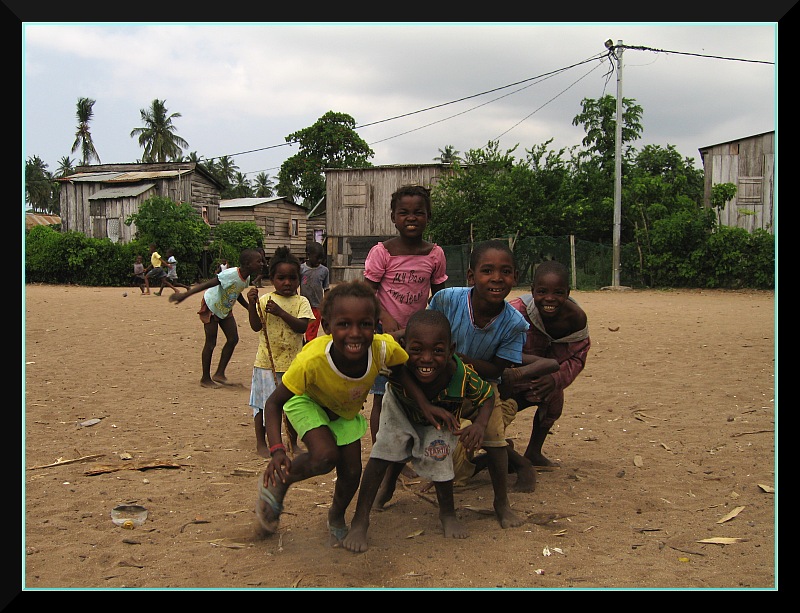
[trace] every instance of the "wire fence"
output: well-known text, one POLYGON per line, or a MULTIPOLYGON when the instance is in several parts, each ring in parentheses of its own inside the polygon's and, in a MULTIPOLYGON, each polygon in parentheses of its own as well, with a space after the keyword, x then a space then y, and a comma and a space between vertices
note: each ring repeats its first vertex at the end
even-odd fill
MULTIPOLYGON (((513 243, 512 247, 519 272, 519 286, 530 286, 536 266, 540 263, 549 260, 556 260, 566 265, 571 272, 571 289, 593 290, 612 285, 613 249, 611 245, 600 244, 576 239, 572 236, 552 237, 540 236, 521 238, 513 243)), ((448 286, 465 286, 467 282, 467 272, 472 244, 442 246, 447 260, 448 286)))

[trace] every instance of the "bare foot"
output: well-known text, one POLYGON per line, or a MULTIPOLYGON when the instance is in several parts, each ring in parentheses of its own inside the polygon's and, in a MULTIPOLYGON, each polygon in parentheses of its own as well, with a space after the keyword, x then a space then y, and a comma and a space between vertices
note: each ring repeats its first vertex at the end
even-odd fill
POLYGON ((389 479, 384 479, 374 500, 372 508, 376 510, 385 510, 388 504, 392 499, 395 489, 396 482, 392 484, 389 479))
POLYGON ((540 453, 533 453, 531 454, 526 454, 526 458, 530 461, 533 466, 546 467, 560 467, 559 463, 552 461, 547 458, 540 453))
POLYGON ((212 378, 213 381, 219 384, 227 386, 234 386, 238 384, 236 384, 231 382, 224 376, 226 375, 214 375, 212 378))
POLYGON ((501 505, 496 504, 494 505, 495 513, 500 523, 501 527, 505 529, 507 528, 518 527, 524 524, 525 520, 519 517, 511 510, 510 506, 507 502, 501 505))
POLYGON ((517 474, 517 478, 513 488, 514 492, 531 493, 535 491, 537 478, 535 469, 531 466, 525 467, 517 467, 516 474, 517 474))
POLYGON ((217 388, 222 387, 212 379, 201 379, 200 383, 202 387, 209 388, 217 388))
POLYGON ((362 553, 368 550, 367 537, 367 527, 353 524, 345 537, 341 541, 341 545, 348 550, 355 553, 362 553))
POLYGON ((271 459, 271 455, 268 448, 265 443, 260 443, 262 444, 257 444, 257 456, 267 459, 271 459))
POLYGON ((440 515, 440 519, 444 533, 445 538, 452 538, 463 539, 468 537, 469 533, 465 525, 459 520, 455 514, 451 515, 440 515))

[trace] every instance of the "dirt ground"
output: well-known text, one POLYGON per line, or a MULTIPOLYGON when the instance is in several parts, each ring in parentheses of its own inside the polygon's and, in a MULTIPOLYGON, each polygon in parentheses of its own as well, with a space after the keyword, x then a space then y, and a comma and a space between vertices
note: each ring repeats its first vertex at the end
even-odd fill
MULTIPOLYGON (((592 346, 584 372, 566 392, 566 407, 543 450, 562 467, 539 473, 535 493, 509 493, 514 510, 528 520, 521 528, 502 529, 491 513, 492 489, 486 472, 455 492, 457 511, 471 532, 467 540, 443 539, 433 491, 423 492, 424 481, 404 479, 390 508, 372 515, 369 550, 361 555, 327 545, 326 514, 332 495, 335 473, 297 484, 289 491, 279 533, 261 541, 254 534, 257 481, 266 461, 257 456, 248 392, 258 339, 240 306, 235 311, 241 339, 227 373, 235 386, 212 390, 199 386, 203 329, 197 315, 199 295, 177 305, 164 297, 141 296, 139 289, 32 285, 25 287, 23 526, 22 591, 82 588, 513 588, 696 588, 777 589, 775 378, 775 304, 773 291, 573 291, 589 317, 592 346), (128 530, 113 523, 110 510, 119 505, 142 505, 149 512, 143 525, 128 530)), ((519 447, 527 445, 534 409, 521 412, 508 431, 519 447)), ((370 450, 368 433, 362 444, 365 464, 370 450)))

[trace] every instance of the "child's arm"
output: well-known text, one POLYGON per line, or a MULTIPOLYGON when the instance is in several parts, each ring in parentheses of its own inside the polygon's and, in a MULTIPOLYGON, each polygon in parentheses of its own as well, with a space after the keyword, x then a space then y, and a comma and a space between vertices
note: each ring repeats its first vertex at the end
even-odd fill
POLYGON ((220 284, 219 279, 215 276, 214 278, 200 284, 195 285, 185 292, 175 293, 172 294, 169 299, 171 301, 180 303, 188 297, 199 292, 220 284))
POLYGON ((486 380, 495 380, 500 379, 504 370, 513 366, 511 362, 496 356, 490 361, 478 359, 463 355, 458 354, 462 361, 471 365, 476 371, 480 377, 486 380))
POLYGON ((258 289, 255 287, 251 287, 248 292, 248 318, 251 329, 255 332, 260 332, 262 328, 262 323, 261 318, 258 312, 258 289))
POLYGON ((456 431, 455 434, 459 435, 461 444, 467 451, 479 449, 482 446, 484 434, 491 414, 494 408, 495 395, 493 394, 483 402, 479 408, 478 413, 472 424, 461 430, 456 431))
POLYGON ((264 409, 267 439, 271 456, 270 461, 264 476, 264 486, 269 488, 270 484, 277 487, 279 481, 285 483, 286 477, 290 470, 292 462, 286 453, 282 443, 281 422, 283 407, 286 402, 295 395, 280 381, 275 391, 266 400, 264 409))
MULTIPOLYGON (((383 333, 392 333, 399 329, 399 325, 395 319, 386 311, 381 304, 379 316, 379 320, 381 323, 383 333)), ((377 293, 380 289, 380 283, 366 278, 364 279, 377 293)))
POLYGON ((388 379, 393 380, 401 385, 409 397, 413 399, 420 408, 428 421, 439 431, 443 425, 452 432, 456 432, 460 426, 460 422, 455 415, 444 409, 432 404, 424 394, 414 378, 409 372, 405 365, 402 364, 391 368, 392 372, 388 379))
POLYGON ((501 384, 499 385, 501 397, 506 398, 512 395, 519 393, 527 392, 532 389, 537 379, 556 372, 559 370, 559 364, 557 360, 528 354, 522 354, 523 365, 515 368, 507 368, 503 370, 501 384))
POLYGON ((309 319, 307 318, 299 318, 295 317, 283 309, 274 301, 271 298, 267 303, 265 308, 267 312, 281 318, 294 332, 301 334, 307 331, 309 319))

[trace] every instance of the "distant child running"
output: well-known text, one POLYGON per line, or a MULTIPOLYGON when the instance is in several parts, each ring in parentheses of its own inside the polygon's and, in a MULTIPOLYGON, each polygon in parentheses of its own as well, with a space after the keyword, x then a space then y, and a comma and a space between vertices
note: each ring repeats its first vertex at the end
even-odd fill
MULTIPOLYGON (((411 315, 427 308, 429 297, 443 288, 447 279, 445 254, 442 248, 436 244, 425 241, 423 235, 432 216, 430 193, 425 187, 408 185, 399 188, 391 197, 391 219, 398 232, 397 236, 375 245, 369 252, 365 261, 364 275, 366 280, 376 291, 381 306, 380 323, 382 333, 393 333, 404 328, 411 315)), ((370 422, 371 435, 373 443, 378 429, 386 378, 380 376, 371 390, 374 396, 370 422)))
POLYGON ((322 263, 325 257, 323 246, 316 242, 309 242, 306 247, 306 261, 301 264, 301 273, 300 294, 308 299, 311 306, 314 318, 309 324, 304 336, 304 341, 307 342, 317 337, 320 326, 320 306, 325 294, 330 288, 330 276, 329 269, 322 263))
MULTIPOLYGON (((432 297, 429 308, 443 312, 450 322, 457 353, 464 362, 471 364, 481 377, 494 382, 495 389, 504 369, 521 363, 522 346, 528 326, 521 314, 508 304, 505 299, 517 282, 518 275, 513 254, 507 243, 496 240, 477 244, 471 253, 467 277, 469 287, 454 287, 441 290, 432 297)), ((488 456, 489 470, 494 493, 494 509, 501 526, 505 528, 520 526, 525 521, 512 512, 507 494, 508 453, 502 411, 500 404, 496 402, 484 435, 483 448, 488 456)))
MULTIPOLYGON (((157 251, 155 243, 149 244, 150 256, 150 264, 145 270, 145 295, 150 295, 150 290, 151 282, 160 284, 166 277, 169 266, 166 260, 165 261, 157 251)), ((167 282, 167 285, 172 285, 167 282)))
MULTIPOLYGON (((303 335, 309 323, 314 317, 308 298, 297 294, 300 283, 300 261, 284 246, 277 249, 270 260, 269 273, 275 291, 258 297, 258 288, 252 286, 248 292, 250 329, 259 333, 259 344, 253 370, 250 399, 253 415, 258 455, 268 459, 270 455, 266 439, 264 412, 266 400, 275 389, 294 358, 303 347, 303 335)), ((296 443, 296 434, 289 433, 292 443, 296 443)))
POLYGON ((146 293, 145 292, 145 268, 143 263, 143 259, 141 255, 137 255, 135 258, 135 261, 133 265, 133 270, 132 277, 134 281, 140 288, 142 294, 146 293))
POLYGON ((174 250, 168 249, 166 253, 168 269, 167 275, 164 279, 163 277, 160 291, 155 293, 158 297, 162 294, 165 287, 170 287, 177 293, 177 288, 181 287, 188 290, 190 287, 178 281, 177 270, 177 260, 174 255, 174 250))
POLYGON ((451 342, 450 324, 443 314, 434 310, 424 310, 413 314, 407 323, 404 341, 409 358, 404 367, 416 380, 423 393, 437 410, 434 417, 441 427, 434 427, 413 400, 394 381, 388 383, 383 403, 379 430, 363 475, 351 528, 342 543, 344 548, 357 553, 366 551, 370 512, 377 497, 378 506, 383 507, 392 497, 398 476, 407 461, 411 460, 418 475, 434 481, 439 508, 439 516, 445 538, 467 538, 468 529, 456 516, 453 497, 454 470, 451 455, 459 438, 464 448, 476 450, 481 447, 485 429, 493 409, 494 392, 490 384, 479 377, 472 367, 463 363, 455 353, 455 345, 451 342), (462 416, 473 423, 460 431, 459 420, 462 416), (391 477, 384 480, 387 470, 391 477))
POLYGON ((248 301, 241 295, 249 286, 251 275, 261 270, 262 260, 260 253, 252 249, 245 249, 240 254, 238 267, 229 268, 208 281, 194 285, 185 292, 175 293, 170 296, 170 301, 181 302, 190 296, 199 292, 204 292, 198 314, 204 326, 205 340, 202 352, 202 369, 201 386, 216 389, 221 384, 225 385, 229 384, 224 373, 239 340, 237 325, 233 313, 233 306, 237 302, 249 310, 248 301), (217 369, 212 378, 211 364, 219 327, 224 332, 226 341, 222 349, 217 369))
MULTIPOLYGON (((409 356, 392 335, 374 333, 381 309, 373 289, 361 280, 338 284, 327 294, 322 304, 322 327, 326 334, 307 343, 286 371, 275 392, 267 399, 265 410, 267 435, 271 460, 259 482, 259 497, 256 508, 260 534, 265 535, 276 533, 287 490, 293 484, 337 469, 333 500, 328 511, 329 543, 338 547, 348 531, 344 514, 358 488, 361 472, 361 439, 367 429, 367 422, 361 412, 370 389, 380 370, 391 373, 402 384, 411 384, 411 377, 401 366, 409 356), (282 410, 308 451, 290 459, 281 440, 281 422, 282 410)), ((428 404, 420 391, 418 402, 428 404)))
POLYGON ((534 466, 559 466, 542 454, 542 446, 549 431, 562 414, 564 403, 564 391, 583 370, 591 344, 586 313, 570 295, 569 270, 565 265, 554 260, 544 262, 536 268, 530 294, 510 301, 511 306, 517 309, 530 324, 522 352, 523 362, 527 363, 539 356, 556 360, 558 364, 557 372, 529 379, 527 389, 514 397, 520 410, 533 405, 538 405, 534 419, 530 439, 524 455, 534 466))

